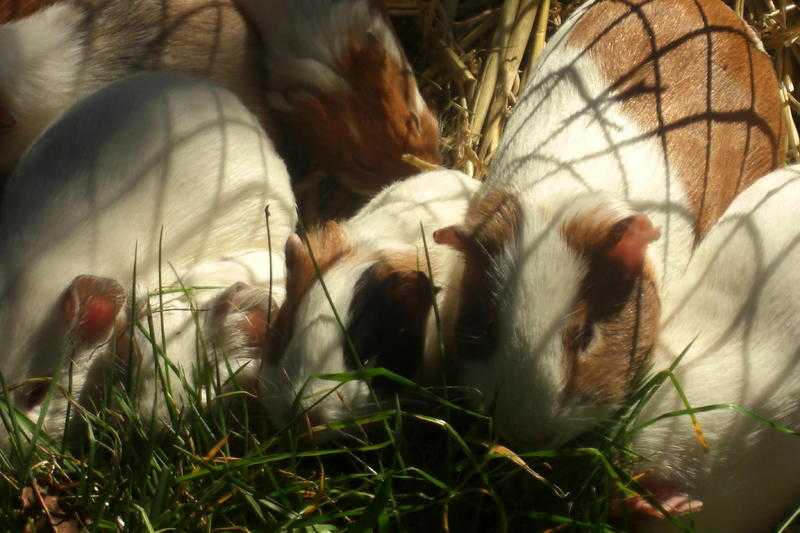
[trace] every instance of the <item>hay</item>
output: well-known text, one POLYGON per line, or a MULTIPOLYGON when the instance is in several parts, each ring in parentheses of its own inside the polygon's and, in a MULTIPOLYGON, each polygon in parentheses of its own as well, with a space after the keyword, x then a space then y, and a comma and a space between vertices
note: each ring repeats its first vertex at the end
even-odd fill
MULTIPOLYGON (((440 116, 446 166, 464 171, 477 178, 484 177, 509 115, 520 92, 530 77, 546 41, 582 0, 386 0, 385 3, 414 64, 423 93, 440 116)), ((800 112, 800 98, 794 95, 795 78, 800 61, 800 10, 792 0, 728 0, 727 4, 747 20, 760 36, 772 58, 782 86, 781 93, 789 136, 789 162, 800 160, 800 140, 795 115, 800 112)))

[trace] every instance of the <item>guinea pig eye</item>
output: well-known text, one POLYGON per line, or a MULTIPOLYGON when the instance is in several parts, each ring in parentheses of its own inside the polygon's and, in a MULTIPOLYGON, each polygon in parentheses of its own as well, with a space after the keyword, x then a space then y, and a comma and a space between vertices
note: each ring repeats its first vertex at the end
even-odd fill
POLYGON ((41 404, 45 397, 48 389, 48 383, 44 382, 37 382, 30 387, 25 395, 24 402, 26 410, 29 410, 41 404))

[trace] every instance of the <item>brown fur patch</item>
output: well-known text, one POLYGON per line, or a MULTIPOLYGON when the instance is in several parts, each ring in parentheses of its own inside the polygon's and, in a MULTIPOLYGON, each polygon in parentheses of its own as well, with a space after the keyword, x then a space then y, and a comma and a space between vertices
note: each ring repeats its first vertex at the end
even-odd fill
POLYGON ((361 362, 373 361, 376 366, 381 366, 408 378, 415 379, 422 363, 427 319, 432 305, 433 287, 428 277, 421 271, 415 253, 382 258, 365 271, 356 284, 352 301, 348 313, 348 335, 361 362))
MULTIPOLYGON (((645 130, 647 137, 659 137, 666 150, 670 172, 681 177, 696 217, 696 234, 700 238, 719 217, 737 194, 755 180, 785 163, 785 130, 782 123, 777 80, 770 59, 752 45, 752 31, 719 0, 604 0, 592 6, 577 23, 568 40, 569 45, 584 49, 605 74, 609 82, 607 98, 621 101, 624 111, 645 130)), ((604 102, 588 102, 600 106, 604 102)))
POLYGON ((292 105, 292 110, 278 116, 287 129, 287 145, 303 148, 290 156, 295 173, 305 174, 314 170, 322 170, 335 176, 351 191, 361 194, 373 194, 385 186, 401 178, 417 173, 418 169, 402 160, 403 154, 411 154, 431 163, 440 163, 438 123, 426 106, 420 113, 415 112, 416 80, 405 58, 399 63, 392 58, 379 40, 371 35, 353 34, 338 61, 337 71, 349 85, 349 91, 322 94, 314 87, 300 87, 301 91, 284 95, 292 105))
POLYGON ((57 2, 59 0, 3 0, 0 4, 0 24, 4 24, 16 20, 26 17, 48 6, 57 2))
POLYGON ((459 295, 460 305, 452 334, 454 338, 448 340, 448 344, 454 347, 459 357, 486 357, 496 348, 499 296, 502 290, 493 268, 494 260, 517 238, 522 215, 519 200, 513 195, 499 189, 492 189, 470 205, 463 230, 465 239, 463 246, 466 257, 463 279, 459 295))
POLYGON ((645 363, 657 337, 660 317, 660 304, 658 288, 651 267, 646 263, 635 272, 630 272, 613 261, 608 253, 625 230, 627 220, 591 212, 586 216, 577 217, 562 226, 562 232, 568 245, 588 262, 590 268, 581 283, 577 300, 562 332, 562 339, 568 383, 565 393, 589 401, 617 402, 622 400, 630 390, 631 383, 645 363))
POLYGON ((321 275, 352 251, 346 235, 340 225, 334 221, 327 224, 308 233, 304 245, 301 249, 290 252, 287 244, 287 275, 286 298, 278 312, 273 325, 269 332, 266 347, 266 359, 276 363, 282 355, 292 335, 297 310, 304 296, 318 278, 314 263, 314 259, 321 275), (309 246, 313 254, 313 260, 308 250, 309 246))
POLYGON ((74 0, 86 13, 83 29, 86 33, 87 45, 86 53, 94 63, 103 65, 105 71, 92 75, 102 75, 108 82, 130 74, 130 70, 176 71, 216 82, 237 94, 248 108, 259 116, 271 134, 271 126, 264 114, 264 92, 262 86, 261 47, 259 39, 249 26, 232 0, 74 0), (126 53, 119 53, 122 45, 126 53))

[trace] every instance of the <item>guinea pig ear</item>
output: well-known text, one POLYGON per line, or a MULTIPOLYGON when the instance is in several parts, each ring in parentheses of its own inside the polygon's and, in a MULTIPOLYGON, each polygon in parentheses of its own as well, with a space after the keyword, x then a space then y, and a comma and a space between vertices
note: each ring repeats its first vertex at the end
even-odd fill
MULTIPOLYGON (((269 322, 275 319, 278 310, 275 301, 270 295, 268 290, 239 282, 228 288, 214 300, 209 317, 209 334, 227 350, 236 351, 237 348, 261 348, 266 344, 269 322)), ((229 355, 239 355, 233 352, 229 355)))
POLYGON ((660 238, 660 230, 654 226, 646 215, 639 213, 630 216, 613 225, 603 253, 604 259, 625 279, 630 279, 639 275, 643 267, 648 245, 660 238))
POLYGON ((422 354, 427 320, 433 301, 434 287, 426 274, 412 267, 393 263, 389 261, 382 261, 375 264, 363 273, 356 284, 349 311, 348 332, 358 357, 364 362, 368 361, 410 378, 416 377, 423 359, 422 354))
POLYGON ((471 246, 472 238, 468 229, 463 225, 452 225, 438 230, 433 233, 433 238, 436 243, 448 246, 463 253, 467 252, 471 246))
POLYGON ((288 272, 295 270, 302 264, 304 263, 308 254, 306 245, 300 235, 294 232, 287 240, 284 247, 285 261, 285 265, 288 272))
POLYGON ((61 298, 60 310, 60 318, 64 326, 64 330, 80 344, 94 344, 107 338, 113 329, 116 319, 125 304, 126 293, 122 286, 113 279, 87 275, 82 275, 75 278, 68 287, 61 298))
POLYGON ((434 290, 433 284, 425 273, 417 270, 400 270, 392 273, 386 278, 384 286, 390 300, 396 303, 399 309, 403 311, 406 318, 413 320, 422 315, 426 316, 432 305, 434 290))
POLYGON ((284 251, 287 271, 291 277, 294 272, 314 271, 310 249, 313 253, 318 267, 323 270, 331 263, 337 260, 349 251, 349 246, 341 226, 336 221, 328 221, 321 227, 307 233, 305 239, 296 234, 291 235, 287 240, 284 251))

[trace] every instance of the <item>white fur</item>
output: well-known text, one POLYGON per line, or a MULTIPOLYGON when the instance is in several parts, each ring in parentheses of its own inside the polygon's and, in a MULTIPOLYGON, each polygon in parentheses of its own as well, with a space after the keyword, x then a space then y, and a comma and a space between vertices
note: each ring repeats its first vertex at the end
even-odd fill
MULTIPOLYGON (((263 207, 270 205, 275 287, 283 284, 283 244, 297 222, 287 170, 255 118, 233 94, 219 86, 176 75, 146 74, 110 85, 76 105, 39 138, 9 180, 2 208, 0 322, 0 369, 9 385, 34 377, 51 375, 62 358, 61 349, 44 349, 55 332, 43 330, 46 318, 57 299, 76 275, 89 274, 115 279, 125 288, 131 287, 135 253, 138 304, 158 289, 159 239, 163 227, 163 283, 165 287, 224 286, 238 280, 265 285, 269 274, 263 207)), ((189 375, 196 356, 196 337, 185 293, 164 295, 168 357, 189 375)), ((72 395, 81 400, 93 369, 111 357, 108 344, 96 352, 76 354, 72 395)), ((58 436, 64 422, 65 400, 57 393, 45 422, 47 431, 58 436)), ((153 357, 144 338, 138 343, 145 353, 141 371, 152 400, 154 393, 153 357)), ((218 291, 199 290, 193 304, 202 310, 218 291)), ((151 296, 157 340, 161 338, 158 296, 151 296)), ((0 442, 8 436, 0 428, 0 442)))
POLYGON ((0 135, 0 173, 10 172, 21 154, 52 119, 74 102, 81 90, 74 84, 83 54, 77 36, 78 28, 83 18, 82 10, 73 4, 65 2, 44 10, 26 19, 0 26, 0 105, 8 106, 18 123, 13 134, 0 135))
MULTIPOLYGON (((421 174, 386 188, 342 227, 352 249, 351 253, 323 274, 323 279, 336 309, 347 327, 347 314, 359 276, 380 257, 396 253, 417 254, 421 271, 427 275, 428 271, 421 231, 425 233, 435 285, 444 289, 436 299, 441 306, 445 295, 456 289, 451 280, 457 280, 461 265, 458 254, 434 242, 431 233, 440 226, 452 224, 463 219, 470 198, 478 186, 478 182, 461 173, 453 171, 435 171, 421 174)), ((290 421, 296 396, 303 390, 297 407, 307 410, 314 423, 323 424, 351 417, 375 408, 374 400, 365 381, 350 381, 333 393, 328 394, 337 383, 316 378, 322 374, 352 371, 343 349, 345 339, 318 279, 304 297, 297 313, 292 337, 276 368, 264 365, 264 403, 270 418, 280 427, 290 421), (325 400, 312 408, 313 403, 326 395, 325 400)), ((428 319, 423 367, 435 365, 438 357, 438 337, 432 310, 428 319)))
POLYGON ((191 0, 99 0, 83 2, 60 2, 19 20, 0 26, 0 105, 8 107, 18 123, 14 130, 0 137, 0 174, 10 173, 15 163, 42 130, 72 104, 110 82, 147 70, 166 70, 183 72, 213 80, 235 92, 255 112, 260 112, 259 77, 252 67, 253 51, 248 49, 248 39, 255 40, 230 0, 224 0, 214 9, 201 9, 191 0))
MULTIPOLYGON (((689 348, 675 373, 692 407, 733 403, 775 422, 800 430, 800 285, 800 217, 797 206, 800 195, 800 165, 767 175, 738 196, 730 208, 698 247, 687 272, 665 304, 662 335, 654 359, 654 371, 666 369, 680 353, 689 348)), ((666 419, 635 433, 631 447, 645 458, 640 469, 653 471, 648 476, 666 481, 704 503, 704 512, 687 518, 696 520, 697 531, 749 532, 770 529, 789 514, 800 499, 800 461, 800 437, 784 435, 730 409, 720 409, 696 415, 711 449, 705 453, 695 438, 688 416, 666 419)), ((665 413, 685 408, 668 381, 645 407, 637 422, 643 423, 665 413)))

